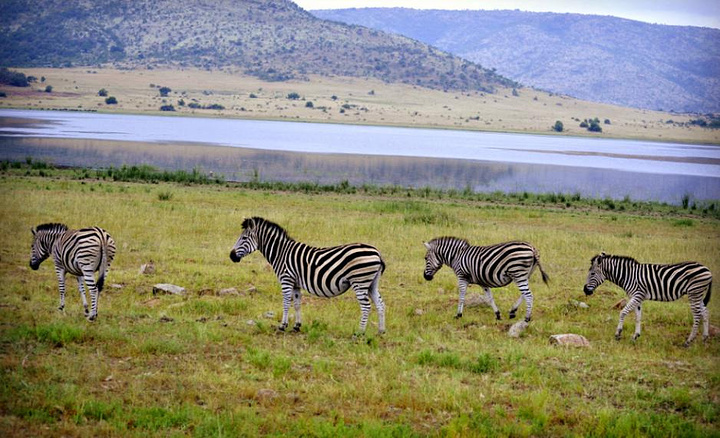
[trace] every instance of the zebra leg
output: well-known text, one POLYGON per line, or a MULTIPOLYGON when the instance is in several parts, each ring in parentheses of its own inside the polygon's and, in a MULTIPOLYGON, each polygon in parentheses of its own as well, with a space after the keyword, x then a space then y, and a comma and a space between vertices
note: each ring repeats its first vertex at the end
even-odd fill
POLYGON ((60 304, 58 308, 59 311, 64 311, 65 303, 65 270, 60 267, 56 266, 56 274, 58 278, 59 286, 60 300, 60 304))
POLYGON ((634 297, 628 301, 628 302, 622 310, 620 314, 619 322, 616 330, 615 337, 616 340, 620 340, 623 329, 624 321, 627 315, 631 310, 635 310, 641 305, 642 299, 634 297))
MULTIPOLYGON (((694 300, 690 303, 693 316, 693 324, 691 332, 689 336, 684 345, 686 347, 688 347, 697 335, 698 329, 700 324, 700 320, 705 316, 706 310, 701 299, 697 299, 699 300, 694 300)), ((706 318, 703 322, 703 337, 705 338, 705 334, 706 318)))
POLYGON ((86 285, 89 292, 91 302, 90 305, 90 314, 85 317, 90 321, 95 321, 97 317, 98 296, 98 292, 94 276, 94 272, 92 268, 83 268, 83 276, 86 285))
POLYGON ((78 288, 81 296, 84 309, 84 313, 86 317, 87 317, 89 313, 87 300, 84 286, 83 277, 77 276, 78 288))
POLYGON ((283 303, 283 314, 281 323, 278 327, 278 331, 285 331, 288 325, 288 316, 291 302, 293 295, 294 287, 289 285, 284 284, 282 285, 283 303))
POLYGON ((636 321, 635 330, 632 340, 634 341, 638 339, 640 337, 641 329, 641 306, 639 305, 635 310, 636 317, 636 321))
POLYGON ((370 299, 368 295, 368 289, 356 286, 353 286, 354 291, 355 290, 357 299, 360 305, 361 311, 361 317, 359 327, 359 334, 365 334, 368 319, 371 308, 370 299))
POLYGON ((301 292, 298 288, 293 291, 294 306, 295 312, 295 323, 293 329, 294 331, 299 332, 302 324, 301 317, 301 292))
POLYGON ((456 319, 463 317, 463 311, 466 292, 468 284, 464 279, 458 279, 458 283, 459 293, 460 294, 459 298, 458 311, 457 309, 456 319))
POLYGON ((377 310, 379 322, 378 323, 378 330, 379 334, 385 333, 385 306, 381 296, 379 292, 379 281, 380 275, 379 272, 377 276, 371 285, 370 296, 377 310))
POLYGON ((485 297, 486 295, 486 300, 491 306, 491 307, 495 314, 497 320, 501 320, 501 315, 494 301, 492 293, 490 288, 486 287, 484 287, 485 297))
POLYGON ((709 337, 709 309, 705 306, 704 305, 703 312, 703 342, 707 341, 709 337))
POLYGON ((532 315, 533 302, 534 300, 532 293, 529 287, 528 279, 515 280, 521 292, 521 295, 516 302, 512 308, 509 315, 511 319, 515 317, 515 314, 519 306, 523 299, 525 300, 526 304, 526 311, 525 322, 530 322, 532 315))

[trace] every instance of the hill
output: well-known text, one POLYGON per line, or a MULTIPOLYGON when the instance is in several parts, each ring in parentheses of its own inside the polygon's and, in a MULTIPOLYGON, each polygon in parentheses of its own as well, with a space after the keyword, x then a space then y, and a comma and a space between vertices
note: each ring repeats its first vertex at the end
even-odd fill
POLYGON ((432 88, 491 91, 498 85, 512 86, 513 82, 477 65, 414 40, 358 26, 329 22, 315 17, 288 0, 216 1, 211 4, 186 0, 151 0, 140 2, 61 0, 12 0, 3 2, 3 13, 0 17, 0 58, 7 67, 59 67, 111 65, 117 68, 197 67, 207 69, 235 68, 242 72, 267 80, 306 79, 308 75, 371 77, 387 82, 397 82, 432 88))
POLYGON ((612 17, 575 14, 537 13, 517 11, 465 11, 419 10, 396 8, 369 8, 365 9, 319 10, 311 12, 321 18, 361 25, 414 38, 484 66, 495 68, 500 74, 527 85, 583 99, 639 108, 688 112, 720 112, 720 30, 707 28, 657 25, 612 17))

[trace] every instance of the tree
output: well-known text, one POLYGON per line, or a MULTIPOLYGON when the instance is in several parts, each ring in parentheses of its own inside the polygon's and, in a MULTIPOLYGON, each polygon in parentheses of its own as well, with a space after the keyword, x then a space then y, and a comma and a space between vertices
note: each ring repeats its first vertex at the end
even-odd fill
POLYGON ((164 87, 166 86, 159 88, 160 95, 163 97, 167 97, 167 96, 172 90, 168 87, 164 87))
POLYGON ((108 91, 104 88, 103 88, 98 91, 98 95, 101 97, 107 97, 108 95, 108 91))
POLYGON ((53 89, 54 88, 50 85, 48 85, 46 86, 44 91, 47 93, 51 93, 53 89))
POLYGON ((105 103, 109 105, 113 105, 118 103, 117 99, 114 96, 110 96, 105 99, 105 103))
POLYGON ((296 92, 292 92, 287 95, 288 100, 289 99, 292 100, 296 100, 300 98, 300 95, 296 92))
POLYGON ((313 102, 311 101, 307 101, 305 105, 306 108, 313 108, 314 106, 313 102))
POLYGON ((175 109, 173 105, 162 105, 160 108, 161 111, 175 111, 175 109))
POLYGON ((599 123, 599 121, 593 120, 590 123, 589 127, 587 129, 592 132, 602 132, 602 128, 599 123))
POLYGON ((558 120, 559 121, 556 121, 552 128, 554 131, 559 132, 563 132, 564 128, 564 126, 562 122, 558 120))
POLYGON ((17 72, 15 71, 11 71, 6 68, 0 68, 0 84, 6 84, 11 86, 20 87, 25 87, 29 86, 28 80, 24 73, 17 72))

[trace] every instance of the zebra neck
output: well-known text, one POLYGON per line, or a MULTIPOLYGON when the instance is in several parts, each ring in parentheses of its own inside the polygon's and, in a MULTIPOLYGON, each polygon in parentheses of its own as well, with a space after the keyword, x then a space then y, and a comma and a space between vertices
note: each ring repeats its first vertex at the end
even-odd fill
POLYGON ((624 289, 628 287, 633 280, 634 276, 632 274, 636 267, 637 263, 632 263, 628 260, 618 260, 613 263, 608 264, 605 269, 606 273, 606 279, 611 282, 624 289))
POLYGON ((274 239, 272 239, 262 242, 259 246, 259 250, 276 271, 279 266, 283 261, 282 253, 283 255, 285 253, 287 248, 296 241, 286 237, 278 236, 274 239))

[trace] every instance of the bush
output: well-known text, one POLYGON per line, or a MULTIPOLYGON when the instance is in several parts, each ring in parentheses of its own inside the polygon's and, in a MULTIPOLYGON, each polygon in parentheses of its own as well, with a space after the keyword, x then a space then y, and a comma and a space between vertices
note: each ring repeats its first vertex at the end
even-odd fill
POLYGON ((8 70, 7 68, 0 68, 0 84, 4 84, 17 87, 26 87, 30 85, 24 73, 17 72, 8 70))
POLYGON ((250 93, 249 96, 249 98, 253 99, 257 98, 257 95, 253 93, 250 93))
POLYGON ((202 107, 199 103, 195 102, 192 102, 188 104, 188 107, 192 109, 201 109, 202 107))
POLYGON ((213 104, 206 106, 205 109, 216 110, 223 110, 226 108, 222 105, 218 104, 213 104))
POLYGON ((98 95, 101 97, 107 97, 108 95, 108 91, 104 88, 103 88, 98 91, 98 95))
POLYGON ((105 103, 109 105, 117 104, 118 102, 116 98, 117 97, 112 96, 105 98, 105 103))
POLYGON ((592 132, 602 132, 602 128, 598 122, 594 120, 590 122, 590 126, 587 129, 592 132))
POLYGON ((161 96, 163 97, 167 97, 167 96, 172 90, 168 87, 161 87, 159 90, 161 96))
POLYGON ((160 108, 161 111, 175 111, 175 109, 173 105, 162 105, 160 108))
POLYGON ((562 122, 558 120, 559 121, 556 121, 552 128, 554 131, 559 132, 563 132, 564 128, 564 126, 562 122))
POLYGON ((300 98, 300 96, 299 94, 295 92, 292 92, 287 95, 288 100, 289 99, 292 100, 296 100, 300 98))
POLYGON ((53 89, 54 88, 50 85, 48 85, 46 86, 44 91, 47 93, 51 93, 53 89))
POLYGON ((305 105, 306 108, 313 108, 314 106, 313 102, 311 101, 307 101, 305 105))

